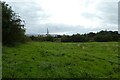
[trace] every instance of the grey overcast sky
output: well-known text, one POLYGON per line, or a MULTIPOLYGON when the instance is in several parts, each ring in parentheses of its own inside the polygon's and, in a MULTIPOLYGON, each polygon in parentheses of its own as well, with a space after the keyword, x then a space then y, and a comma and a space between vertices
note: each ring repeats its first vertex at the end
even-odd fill
POLYGON ((3 0, 1 1, 6 1, 12 8, 16 13, 20 13, 19 14, 24 21, 25 19, 26 25, 26 34, 45 34, 48 27, 50 33, 53 34, 74 34, 78 33, 83 34, 81 33, 96 32, 102 30, 114 30, 118 31, 118 1, 120 0, 10 0, 3 0))

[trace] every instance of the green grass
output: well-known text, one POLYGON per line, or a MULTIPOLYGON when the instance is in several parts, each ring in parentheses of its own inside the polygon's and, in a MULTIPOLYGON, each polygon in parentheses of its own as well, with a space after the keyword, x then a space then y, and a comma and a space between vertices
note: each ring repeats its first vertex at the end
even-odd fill
POLYGON ((118 60, 120 57, 118 55, 118 43, 116 42, 100 42, 78 43, 69 43, 41 42, 29 42, 29 43, 18 45, 20 46, 12 47, 7 47, 3 46, 3 78, 118 78, 119 72, 120 70, 118 66, 120 65, 118 62, 118 60))

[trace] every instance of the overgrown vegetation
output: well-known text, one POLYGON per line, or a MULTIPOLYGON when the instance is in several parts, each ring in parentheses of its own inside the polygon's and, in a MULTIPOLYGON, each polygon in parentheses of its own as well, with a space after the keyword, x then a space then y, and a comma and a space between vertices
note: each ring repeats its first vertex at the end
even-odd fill
POLYGON ((118 52, 118 43, 116 42, 104 42, 98 43, 100 42, 79 43, 65 43, 45 42, 28 42, 30 43, 20 45, 15 47, 7 47, 3 46, 3 78, 111 78, 118 78, 120 73, 119 64, 118 59, 120 59, 118 52))

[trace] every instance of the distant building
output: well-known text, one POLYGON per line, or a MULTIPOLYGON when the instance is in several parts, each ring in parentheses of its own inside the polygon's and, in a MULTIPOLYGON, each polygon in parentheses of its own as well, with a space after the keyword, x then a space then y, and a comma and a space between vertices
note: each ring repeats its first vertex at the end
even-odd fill
POLYGON ((50 35, 49 30, 48 27, 46 33, 42 34, 25 34, 28 36, 32 36, 39 37, 37 36, 41 37, 39 36, 43 37, 47 37, 49 35, 53 37, 60 37, 60 35, 52 33, 50 35))

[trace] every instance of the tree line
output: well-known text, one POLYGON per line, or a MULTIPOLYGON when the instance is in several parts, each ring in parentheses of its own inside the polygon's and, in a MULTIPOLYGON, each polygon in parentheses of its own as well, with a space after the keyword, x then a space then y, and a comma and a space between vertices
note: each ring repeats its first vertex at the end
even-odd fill
POLYGON ((119 41, 120 39, 120 34, 118 34, 118 31, 103 31, 102 29, 102 31, 95 33, 91 32, 87 34, 77 34, 79 33, 75 34, 71 35, 72 36, 68 35, 58 35, 57 37, 53 37, 50 35, 45 37, 41 35, 35 36, 34 37, 33 35, 29 37, 34 41, 50 41, 55 42, 53 41, 67 42, 104 42, 119 41))
POLYGON ((65 36, 65 35, 61 37, 61 42, 94 42, 92 41, 97 42, 106 42, 115 41, 119 41, 120 37, 119 39, 120 35, 119 36, 118 31, 103 31, 102 29, 102 31, 95 33, 91 32, 87 34, 80 34, 82 35, 78 34, 74 34, 71 36, 67 36, 69 35, 65 36))

